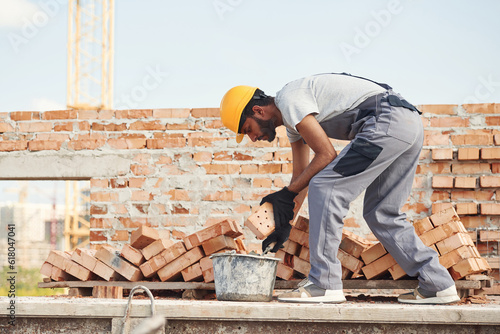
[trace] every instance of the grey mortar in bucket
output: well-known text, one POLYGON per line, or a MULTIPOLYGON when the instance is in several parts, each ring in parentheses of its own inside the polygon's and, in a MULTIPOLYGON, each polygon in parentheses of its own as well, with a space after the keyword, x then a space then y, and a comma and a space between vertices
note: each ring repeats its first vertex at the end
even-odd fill
POLYGON ((275 258, 256 255, 249 255, 237 254, 234 252, 230 252, 214 254, 210 256, 213 262, 215 288, 217 299, 223 301, 271 301, 276 277, 277 265, 280 260, 275 258))

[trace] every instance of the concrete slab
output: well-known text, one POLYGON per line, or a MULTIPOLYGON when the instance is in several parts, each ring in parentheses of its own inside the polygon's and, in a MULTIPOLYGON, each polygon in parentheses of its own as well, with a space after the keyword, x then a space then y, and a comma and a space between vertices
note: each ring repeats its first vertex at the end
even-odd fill
MULTIPOLYGON (((342 304, 293 304, 273 302, 263 303, 227 302, 210 300, 206 301, 199 301, 171 299, 155 300, 157 313, 164 316, 169 320, 226 321, 243 321, 252 322, 256 321, 287 322, 367 323, 376 324, 442 324, 500 326, 500 305, 496 304, 464 305, 424 305, 378 304, 358 302, 349 302, 342 304)), ((60 297, 17 297, 15 315, 20 318, 110 318, 119 318, 124 316, 127 300, 60 297)), ((134 318, 150 317, 150 301, 142 300, 134 300, 130 316, 134 318)), ((8 316, 9 297, 0 297, 0 315, 4 317, 8 316)))

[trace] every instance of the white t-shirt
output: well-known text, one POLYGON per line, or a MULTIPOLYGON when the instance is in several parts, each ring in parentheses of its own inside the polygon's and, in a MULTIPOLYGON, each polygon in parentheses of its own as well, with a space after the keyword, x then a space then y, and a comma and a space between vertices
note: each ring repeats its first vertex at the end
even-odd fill
POLYGON ((301 139, 300 135, 295 126, 303 120, 307 115, 313 114, 318 122, 320 123, 353 109, 364 101, 369 97, 386 91, 384 88, 370 81, 346 75, 336 74, 319 74, 296 80, 289 83, 276 93, 275 100, 275 104, 281 112, 284 124, 287 129, 288 138, 291 143, 301 139))

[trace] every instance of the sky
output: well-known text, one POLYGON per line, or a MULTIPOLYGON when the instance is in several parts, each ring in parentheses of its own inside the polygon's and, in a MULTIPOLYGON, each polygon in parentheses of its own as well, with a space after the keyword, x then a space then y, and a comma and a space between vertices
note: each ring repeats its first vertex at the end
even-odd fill
MULTIPOLYGON (((141 1, 117 0, 115 4, 114 107, 118 109, 218 107, 222 96, 232 86, 243 84, 257 86, 272 96, 288 82, 312 74, 330 72, 346 72, 387 83, 414 104, 451 104, 500 102, 500 1, 424 0, 362 0, 358 1, 322 0, 192 0, 188 1, 148 0, 141 1)), ((0 0, 0 112, 65 109, 66 92, 68 9, 67 0, 0 0)))

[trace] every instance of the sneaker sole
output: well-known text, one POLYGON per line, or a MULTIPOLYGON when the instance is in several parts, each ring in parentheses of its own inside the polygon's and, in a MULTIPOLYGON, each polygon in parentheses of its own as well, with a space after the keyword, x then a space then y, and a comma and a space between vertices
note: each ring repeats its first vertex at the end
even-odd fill
POLYGON ((433 297, 422 299, 410 300, 412 299, 399 299, 398 297, 398 302, 402 303, 413 304, 447 304, 454 303, 460 301, 460 298, 455 295, 453 296, 433 297))
POLYGON ((328 303, 337 304, 345 302, 346 300, 345 298, 340 300, 338 299, 333 299, 330 297, 320 296, 322 297, 318 297, 300 298, 301 297, 293 298, 278 298, 279 303, 280 302, 299 303, 328 303))

